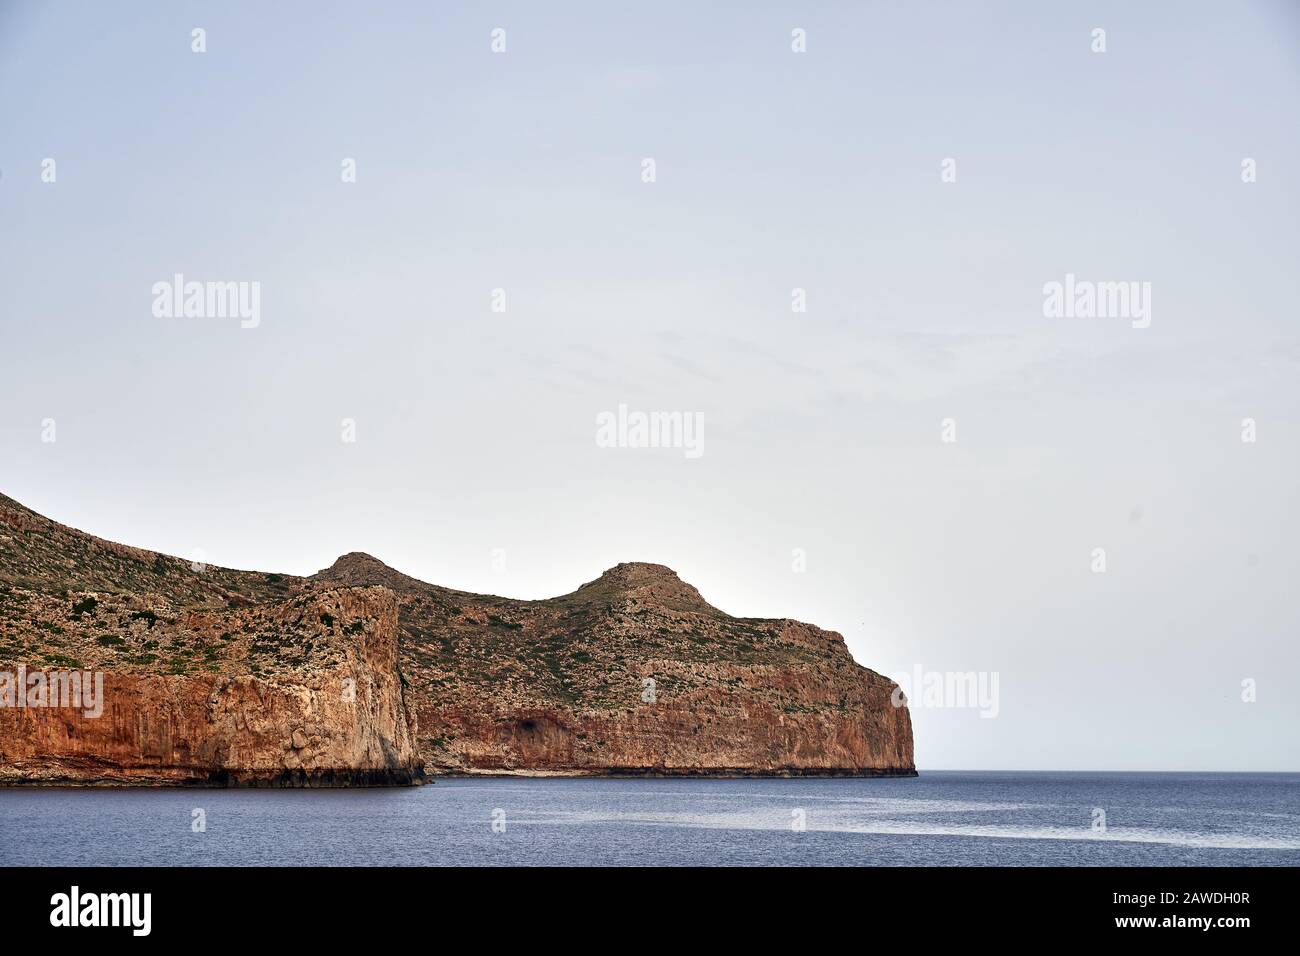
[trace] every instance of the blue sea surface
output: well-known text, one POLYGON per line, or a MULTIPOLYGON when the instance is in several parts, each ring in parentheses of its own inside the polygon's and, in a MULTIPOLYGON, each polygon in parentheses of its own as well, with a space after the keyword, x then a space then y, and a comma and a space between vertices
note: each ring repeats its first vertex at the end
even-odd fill
POLYGON ((290 790, 0 789, 0 836, 8 865, 703 865, 1300 865, 1300 774, 1075 773, 1039 772, 925 772, 917 779, 649 779, 441 778, 431 787, 392 789, 290 790), (199 809, 206 830, 194 832, 199 809))

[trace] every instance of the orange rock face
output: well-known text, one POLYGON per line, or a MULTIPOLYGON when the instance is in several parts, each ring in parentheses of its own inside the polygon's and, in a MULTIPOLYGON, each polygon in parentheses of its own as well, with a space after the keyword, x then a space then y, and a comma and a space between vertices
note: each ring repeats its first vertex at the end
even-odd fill
POLYGON ((396 590, 401 602, 401 653, 409 700, 417 711, 420 751, 432 773, 739 775, 914 775, 913 746, 909 710, 892 704, 893 682, 855 663, 840 635, 790 620, 735 619, 715 609, 667 567, 645 564, 622 564, 570 595, 543 601, 519 601, 457 592, 409 579, 365 555, 349 555, 316 577, 327 582, 381 583, 396 590))
POLYGON ((418 582, 361 553, 348 555, 311 579, 207 567, 106 541, 63 527, 0 495, 0 784, 178 784, 290 786, 416 783, 428 773, 742 775, 914 775, 910 715, 891 701, 894 683, 854 662, 840 635, 794 621, 733 618, 715 609, 666 567, 622 564, 569 595, 543 601, 520 601, 465 593, 418 582), (3 676, 19 669, 102 674, 102 713, 64 706, 4 707, 3 676))
MULTIPOLYGON (((82 675, 103 674, 98 706, 8 706, 0 707, 0 783, 303 786, 415 783, 424 771, 414 747, 414 723, 404 703, 396 659, 397 608, 391 591, 372 588, 326 591, 289 602, 237 612, 197 612, 147 630, 154 641, 178 638, 186 644, 219 648, 215 667, 192 674, 147 673, 149 665, 113 660, 88 645, 78 664, 82 675), (250 634, 263 633, 296 634, 301 642, 257 675, 248 672, 250 634), (326 628, 320 618, 332 618, 337 626, 326 628)), ((28 674, 67 672, 70 661, 26 663, 28 674)))

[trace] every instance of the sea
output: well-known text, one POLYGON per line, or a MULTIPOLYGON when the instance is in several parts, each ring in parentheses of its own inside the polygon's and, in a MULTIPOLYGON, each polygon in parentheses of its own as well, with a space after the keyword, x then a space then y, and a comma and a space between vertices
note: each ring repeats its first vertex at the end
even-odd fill
POLYGON ((439 778, 433 786, 392 789, 274 790, 0 788, 0 840, 7 865, 229 865, 233 866, 556 865, 913 866, 1300 865, 1300 774, 985 772, 924 772, 917 778, 841 779, 514 778, 439 778))

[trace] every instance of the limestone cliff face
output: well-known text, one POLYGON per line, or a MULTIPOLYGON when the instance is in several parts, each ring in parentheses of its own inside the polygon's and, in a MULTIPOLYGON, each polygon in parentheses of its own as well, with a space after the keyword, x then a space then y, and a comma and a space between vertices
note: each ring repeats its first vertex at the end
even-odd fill
POLYGON ((414 714, 406 707, 397 656, 398 606, 393 592, 380 587, 304 589, 281 577, 203 568, 92 538, 43 519, 0 497, 0 784, 185 784, 287 786, 413 783, 423 778, 423 764, 416 750, 414 714), (43 687, 52 674, 102 675, 102 697, 94 705, 70 706, 43 687), (31 686, 13 687, 18 674, 41 674, 31 686))
MULTIPOLYGON (((49 706, 57 701, 31 698, 37 706, 0 707, 0 783, 97 784, 198 784, 268 786, 314 786, 413 783, 423 778, 422 764, 414 750, 415 726, 404 704, 396 656, 397 607, 392 593, 382 588, 330 590, 288 602, 236 612, 183 611, 164 623, 165 608, 143 633, 144 643, 167 642, 200 649, 209 666, 195 673, 158 673, 153 663, 121 658, 117 645, 86 644, 79 660, 27 662, 25 670, 49 674, 78 664, 82 673, 103 672, 102 698, 92 707, 49 706), (269 637, 276 640, 274 656, 259 663, 263 649, 250 646, 269 637)), ((120 608, 108 596, 77 624, 90 633, 120 608)), ((0 669, 17 670, 0 661, 0 669)))
POLYGON ((738 775, 914 775, 911 724, 906 706, 893 706, 894 683, 854 662, 840 635, 794 621, 733 618, 715 609, 667 567, 621 564, 571 594, 543 601, 518 601, 439 588, 401 574, 365 554, 348 554, 311 579, 202 566, 95 538, 48 520, 0 495, 0 677, 17 669, 103 672, 103 714, 92 717, 73 707, 0 707, 0 783, 185 784, 288 786, 416 782, 426 773, 738 775))
POLYGON ((398 592, 402 605, 401 654, 420 728, 419 746, 429 771, 436 773, 741 775, 914 775, 910 713, 891 701, 895 683, 855 663, 840 635, 790 620, 735 619, 715 609, 667 567, 645 564, 621 564, 572 594, 544 601, 516 601, 452 591, 405 578, 366 555, 352 554, 317 576, 322 581, 355 583, 381 582, 398 592))

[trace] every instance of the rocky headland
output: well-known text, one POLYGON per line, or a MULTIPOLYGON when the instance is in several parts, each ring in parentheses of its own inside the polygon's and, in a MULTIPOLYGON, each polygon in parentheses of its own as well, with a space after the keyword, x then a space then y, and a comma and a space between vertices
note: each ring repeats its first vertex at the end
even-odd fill
POLYGON ((226 570, 109 542, 58 524, 0 495, 0 784, 330 786, 416 783, 437 774, 760 776, 914 775, 910 716, 890 701, 895 683, 854 662, 841 636, 797 621, 735 618, 714 608, 666 566, 621 564, 568 595, 536 602, 459 592, 409 578, 366 554, 348 554, 312 577, 226 570), (58 674, 83 677, 92 698, 70 705, 58 674))

